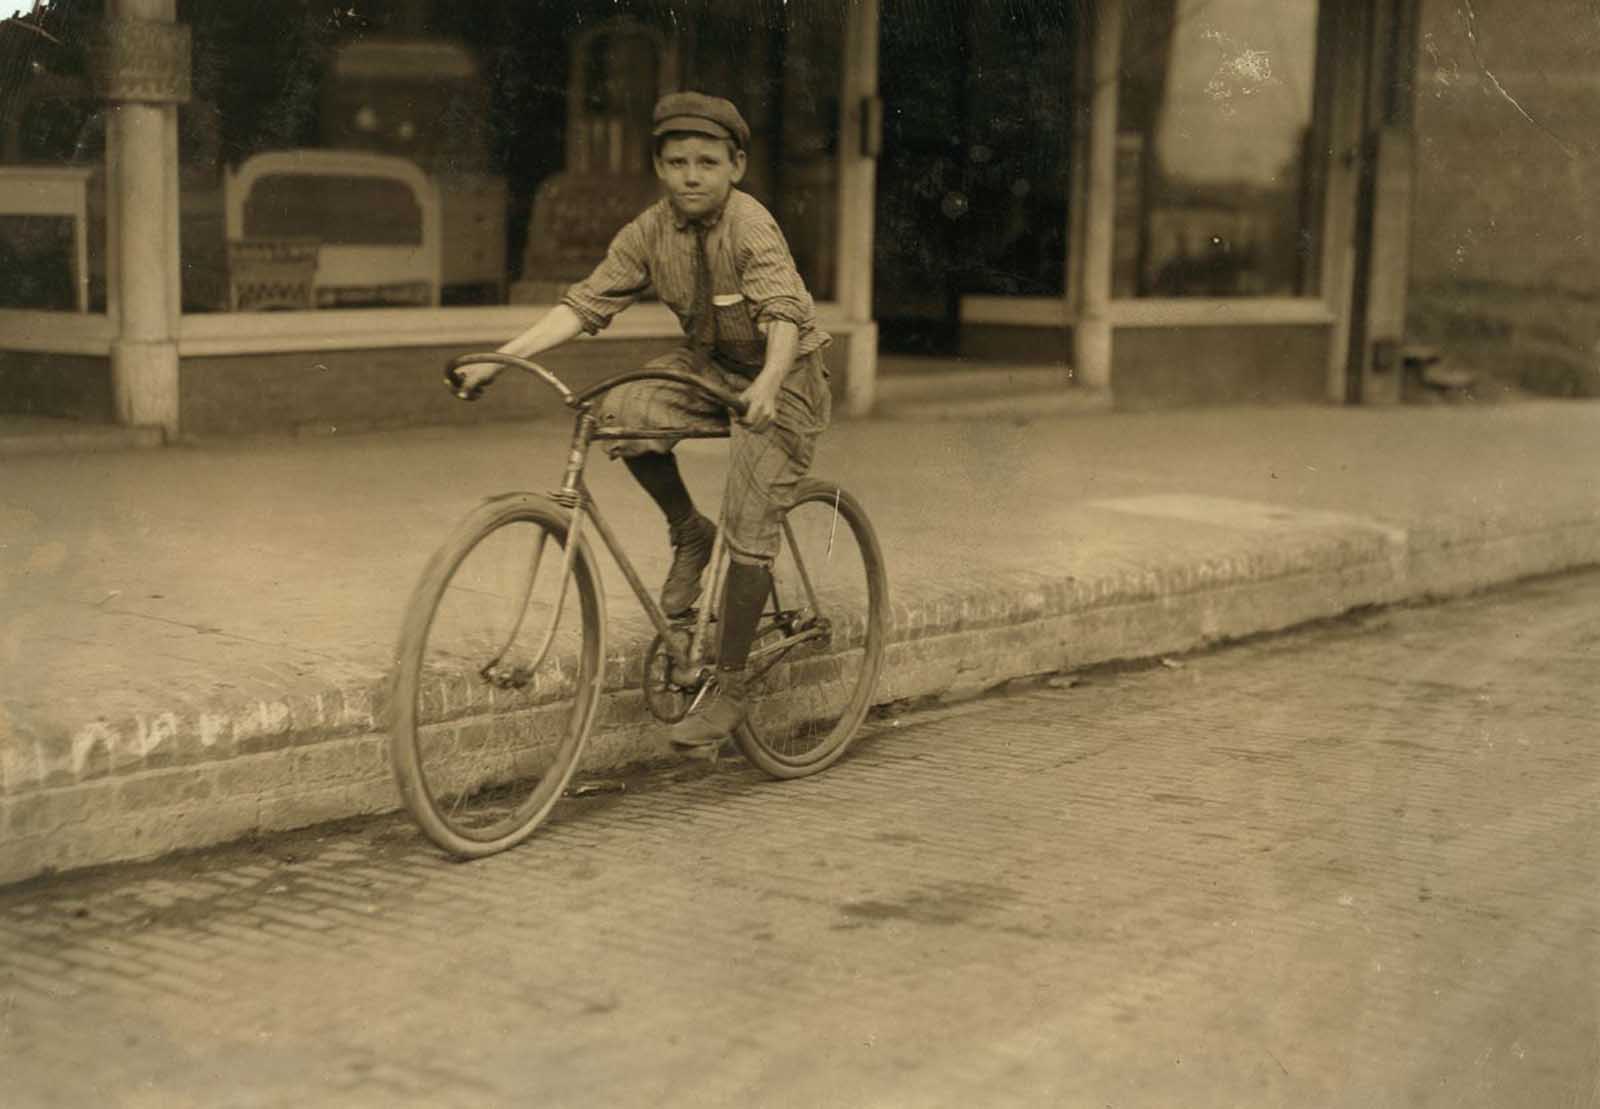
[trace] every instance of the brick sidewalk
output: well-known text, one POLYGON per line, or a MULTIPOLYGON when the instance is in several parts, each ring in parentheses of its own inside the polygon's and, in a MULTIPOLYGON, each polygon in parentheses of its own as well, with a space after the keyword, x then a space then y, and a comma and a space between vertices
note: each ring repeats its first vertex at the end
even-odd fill
MULTIPOLYGON (((548 487, 560 467, 566 427, 543 423, 10 459, 0 503, 0 681, 0 880, 393 808, 377 703, 406 597, 426 556, 459 516, 488 491, 548 487)), ((1532 402, 1491 407, 1238 409, 976 421, 888 420, 840 423, 826 438, 815 468, 858 492, 881 534, 890 567, 894 625, 883 699, 962 693, 1018 676, 1173 650, 1423 594, 1454 592, 1600 560, 1600 492, 1585 476, 1600 468, 1600 408, 1581 402, 1532 402)), ((648 580, 664 572, 666 544, 653 510, 615 465, 596 460, 591 481, 648 580)), ((616 572, 608 568, 615 673, 626 672, 644 641, 616 572)), ((685 446, 685 468, 695 489, 718 488, 719 445, 685 446)), ((594 745, 610 764, 662 754, 655 733, 594 745)))

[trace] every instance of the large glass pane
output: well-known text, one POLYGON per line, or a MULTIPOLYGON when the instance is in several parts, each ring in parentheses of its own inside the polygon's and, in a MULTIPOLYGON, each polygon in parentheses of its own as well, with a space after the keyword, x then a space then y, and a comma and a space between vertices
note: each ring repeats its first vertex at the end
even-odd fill
POLYGON ((1119 107, 1114 293, 1120 296, 1294 296, 1315 294, 1321 156, 1310 139, 1313 131, 1318 0, 1152 0, 1128 6, 1119 107))
POLYGON ((746 188, 775 212, 815 297, 832 295, 836 217, 839 66, 843 55, 843 0, 768 5, 706 0, 666 5, 645 0, 530 0, 495 4, 432 0, 260 0, 250 5, 190 0, 179 11, 194 29, 196 98, 184 110, 186 145, 182 245, 189 311, 425 304, 551 303, 601 259, 612 234, 659 195, 651 161, 650 113, 661 92, 695 86, 739 103, 754 130, 746 188))
POLYGON ((960 222, 969 269, 962 291, 989 295, 1062 296, 1067 260, 1067 198, 1069 193, 1076 12, 1067 4, 1016 5, 973 4, 965 10, 970 43, 966 88, 967 137, 961 201, 965 209, 960 222))
POLYGON ((100 3, 81 0, 32 8, 18 4, 16 17, 0 22, 0 235, 0 308, 104 312, 107 298, 105 155, 106 116, 103 103, 93 95, 86 69, 87 45, 100 14, 100 3))
POLYGON ((952 353, 959 345, 961 295, 1060 297, 1065 287, 1077 44, 1085 26, 1082 4, 1019 3, 1014 0, 881 0, 880 91, 883 102, 883 143, 876 176, 874 256, 874 303, 883 349, 912 353, 952 353))

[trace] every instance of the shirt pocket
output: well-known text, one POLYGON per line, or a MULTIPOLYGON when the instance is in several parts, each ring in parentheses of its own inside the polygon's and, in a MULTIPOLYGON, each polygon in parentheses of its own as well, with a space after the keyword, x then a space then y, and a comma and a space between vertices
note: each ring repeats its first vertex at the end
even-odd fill
POLYGON ((714 295, 712 308, 716 323, 716 348, 718 353, 739 366, 760 369, 765 359, 765 340, 756 325, 751 304, 739 293, 714 295))

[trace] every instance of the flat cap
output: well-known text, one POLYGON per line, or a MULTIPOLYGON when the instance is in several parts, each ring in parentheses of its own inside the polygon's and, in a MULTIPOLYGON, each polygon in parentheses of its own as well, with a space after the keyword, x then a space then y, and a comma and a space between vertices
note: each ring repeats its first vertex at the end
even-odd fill
POLYGON ((658 137, 669 132, 691 132, 734 141, 741 150, 747 148, 751 130, 735 105, 728 100, 693 91, 668 93, 657 102, 653 116, 653 136, 658 137))

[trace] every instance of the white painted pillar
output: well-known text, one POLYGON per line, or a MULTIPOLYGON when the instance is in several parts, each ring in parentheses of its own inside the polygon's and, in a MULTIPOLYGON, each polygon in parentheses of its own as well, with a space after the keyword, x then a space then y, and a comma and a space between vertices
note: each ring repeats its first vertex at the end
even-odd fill
POLYGON ((1112 331, 1110 316, 1115 221, 1117 108, 1124 0, 1097 0, 1094 7, 1092 64, 1083 245, 1080 256, 1083 268, 1079 276, 1079 311, 1074 333, 1074 371, 1081 385, 1108 390, 1111 383, 1112 331))
POLYGON ((118 327, 111 358, 117 417, 122 424, 161 427, 170 437, 179 431, 177 327, 180 307, 177 296, 176 150, 177 106, 189 92, 189 43, 186 29, 176 25, 176 0, 113 0, 100 43, 97 76, 111 105, 108 150, 111 272, 110 312, 118 327))
POLYGON ((846 409, 851 416, 868 415, 874 403, 877 362, 877 328, 872 312, 876 162, 881 142, 881 103, 878 97, 879 27, 879 0, 861 0, 846 6, 845 51, 841 93, 839 210, 836 288, 838 300, 853 328, 849 361, 846 370, 846 409))

